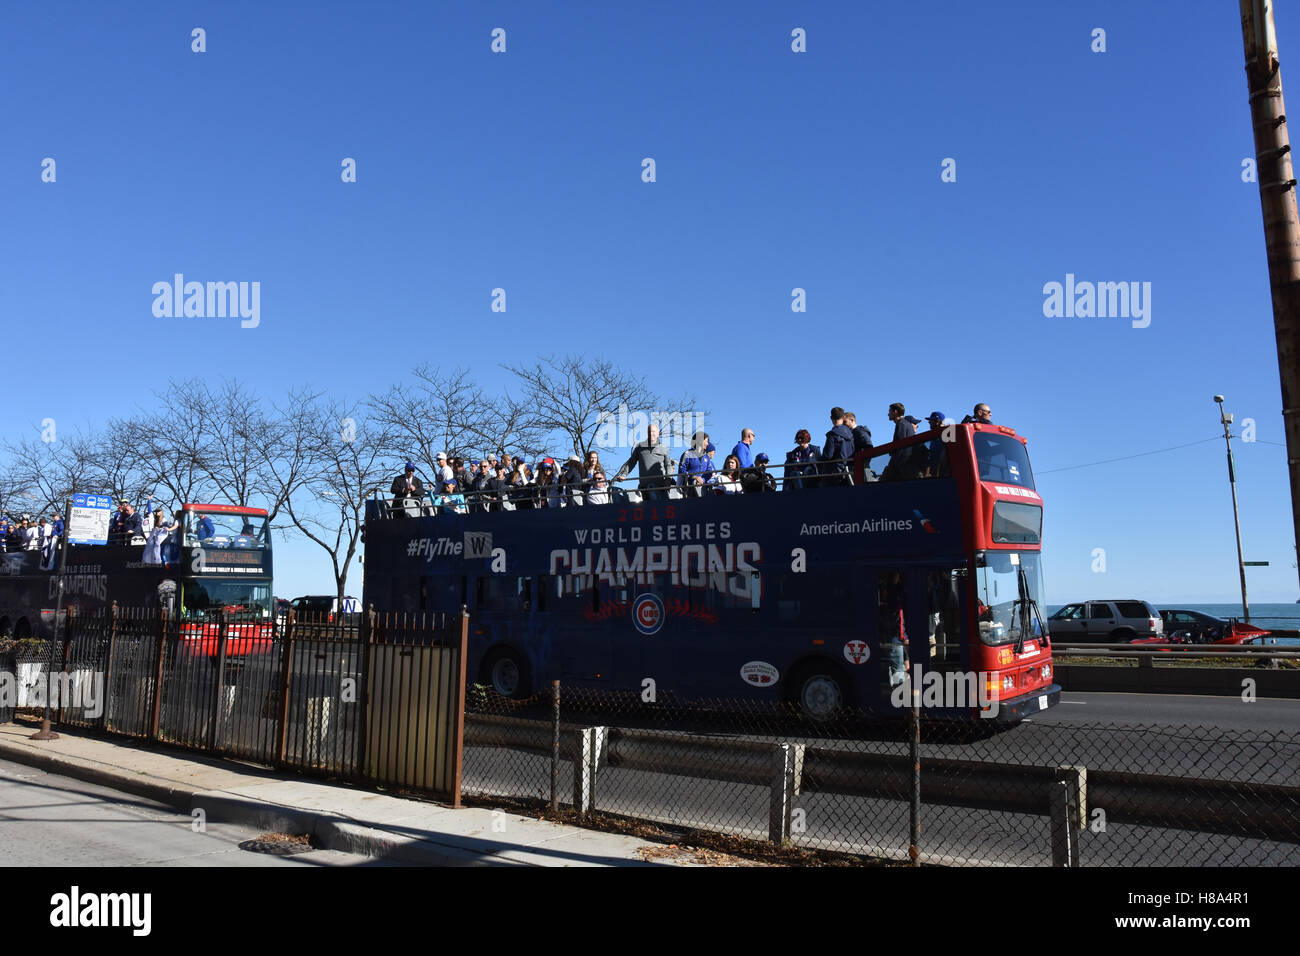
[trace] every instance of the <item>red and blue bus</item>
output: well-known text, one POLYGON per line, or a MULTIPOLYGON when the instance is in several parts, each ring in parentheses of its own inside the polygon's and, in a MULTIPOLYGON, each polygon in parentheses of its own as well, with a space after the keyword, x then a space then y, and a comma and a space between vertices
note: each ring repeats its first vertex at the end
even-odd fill
POLYGON ((62 566, 56 560, 51 570, 42 569, 40 551, 19 551, 0 554, 0 634, 20 638, 54 638, 60 579, 63 583, 62 609, 70 616, 92 613, 111 606, 164 609, 179 617, 181 638, 192 653, 216 654, 223 626, 227 634, 227 655, 255 653, 268 646, 272 636, 272 551, 266 510, 233 505, 185 503, 175 517, 180 526, 162 550, 163 564, 144 563, 145 538, 99 545, 69 545, 62 566))
POLYGON ((505 697, 526 697, 558 679, 568 685, 639 693, 653 685, 659 699, 708 700, 740 698, 791 704, 818 721, 855 709, 886 716, 899 705, 899 687, 929 671, 947 688, 977 685, 984 702, 922 698, 922 705, 951 717, 990 716, 1013 720, 1056 704, 1049 635, 1042 622, 1041 499, 1036 491, 1024 440, 1008 427, 958 424, 873 450, 873 459, 906 445, 943 440, 949 462, 943 477, 874 481, 865 452, 853 462, 854 483, 802 489, 640 501, 636 492, 607 504, 478 513, 399 508, 381 498, 367 503, 363 604, 387 610, 471 613, 468 674, 505 697))

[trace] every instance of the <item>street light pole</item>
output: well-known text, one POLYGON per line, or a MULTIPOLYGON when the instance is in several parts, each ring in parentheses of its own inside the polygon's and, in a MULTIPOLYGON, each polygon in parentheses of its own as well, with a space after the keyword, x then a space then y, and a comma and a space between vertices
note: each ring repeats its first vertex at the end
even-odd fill
POLYGON ((1249 623, 1250 619, 1239 517, 1235 478, 1234 462, 1230 442, 1232 436, 1229 427, 1233 420, 1233 416, 1224 412, 1223 406, 1224 396, 1215 394, 1214 400, 1219 406, 1221 421, 1224 427, 1224 433, 1227 455, 1228 473, 1232 498, 1235 530, 1244 620, 1249 623))

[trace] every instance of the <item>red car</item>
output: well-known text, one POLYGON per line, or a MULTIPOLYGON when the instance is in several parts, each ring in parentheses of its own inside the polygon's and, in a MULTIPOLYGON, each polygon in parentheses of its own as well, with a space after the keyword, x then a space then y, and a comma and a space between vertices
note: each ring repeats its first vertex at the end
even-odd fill
POLYGON ((1160 614, 1164 627, 1164 639, 1156 638, 1139 639, 1131 643, 1210 644, 1235 645, 1272 633, 1254 625, 1234 619, 1223 619, 1201 612, 1183 609, 1160 609, 1160 614))

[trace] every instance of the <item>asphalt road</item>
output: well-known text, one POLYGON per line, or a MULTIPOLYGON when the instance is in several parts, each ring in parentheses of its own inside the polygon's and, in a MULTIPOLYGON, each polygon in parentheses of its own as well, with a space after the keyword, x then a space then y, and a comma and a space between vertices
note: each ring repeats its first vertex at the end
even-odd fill
POLYGON ((1157 694, 1091 693, 1062 693, 1060 705, 1031 718, 1032 722, 1049 724, 1112 723, 1137 723, 1147 725, 1191 725, 1246 730, 1265 730, 1272 729, 1300 731, 1300 699, 1262 698, 1248 704, 1239 697, 1157 694))
POLYGON ((208 823, 202 832, 194 832, 192 816, 155 802, 0 759, 0 836, 3 840, 5 865, 12 867, 66 866, 221 867, 297 867, 374 865, 372 859, 335 851, 310 849, 289 857, 239 848, 241 844, 263 835, 258 831, 236 825, 208 823))

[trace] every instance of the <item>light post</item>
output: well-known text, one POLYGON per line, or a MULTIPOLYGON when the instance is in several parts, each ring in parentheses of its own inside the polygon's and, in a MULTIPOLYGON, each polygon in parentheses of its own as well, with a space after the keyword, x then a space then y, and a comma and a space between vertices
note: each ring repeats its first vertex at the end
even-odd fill
POLYGON ((1227 455, 1228 473, 1232 498, 1238 560, 1244 619, 1248 624, 1250 620, 1241 536, 1235 480, 1235 472, 1231 444, 1230 426, 1233 421, 1233 416, 1223 410, 1224 395, 1215 395, 1214 400, 1219 406, 1221 421, 1224 427, 1224 433, 1227 455))

